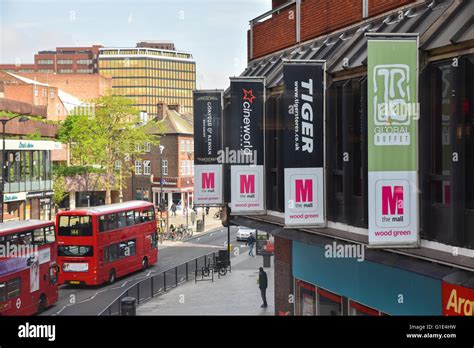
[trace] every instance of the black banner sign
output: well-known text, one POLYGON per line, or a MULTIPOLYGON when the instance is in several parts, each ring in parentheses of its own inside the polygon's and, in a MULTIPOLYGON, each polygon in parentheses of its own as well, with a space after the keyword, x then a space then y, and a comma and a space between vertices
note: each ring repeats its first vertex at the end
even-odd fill
POLYGON ((207 91, 203 90, 193 92, 194 128, 194 148, 195 164, 218 164, 219 151, 222 150, 222 91, 218 90, 207 91))
POLYGON ((323 143, 323 95, 324 67, 323 63, 319 64, 311 63, 285 63, 283 69, 284 79, 284 123, 285 127, 284 134, 284 158, 285 168, 319 167, 323 167, 324 158, 323 143))
POLYGON ((237 164, 250 164, 263 165, 264 161, 264 95, 264 79, 231 79, 230 91, 231 95, 231 112, 230 119, 226 124, 226 133, 229 137, 229 141, 230 149, 226 149, 225 155, 228 163, 237 164), (237 156, 233 161, 233 155, 237 156), (231 153, 228 151, 236 151, 231 153))
POLYGON ((286 62, 283 67, 284 97, 283 117, 284 121, 284 153, 285 211, 285 227, 313 227, 325 225, 324 164, 324 141, 323 137, 324 115, 324 81, 325 67, 324 62, 295 62, 286 62))

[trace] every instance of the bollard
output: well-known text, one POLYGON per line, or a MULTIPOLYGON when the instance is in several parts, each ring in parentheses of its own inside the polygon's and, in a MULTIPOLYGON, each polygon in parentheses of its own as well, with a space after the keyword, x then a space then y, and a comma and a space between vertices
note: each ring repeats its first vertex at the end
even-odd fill
POLYGON ((136 299, 132 297, 125 297, 121 299, 121 315, 124 316, 135 316, 136 314, 136 299))

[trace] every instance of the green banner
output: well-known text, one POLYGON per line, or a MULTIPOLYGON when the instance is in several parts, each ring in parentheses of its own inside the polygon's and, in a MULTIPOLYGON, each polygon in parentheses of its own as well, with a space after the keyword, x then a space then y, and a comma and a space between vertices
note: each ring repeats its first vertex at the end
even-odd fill
POLYGON ((408 171, 417 170, 417 122, 419 115, 417 88, 418 64, 418 46, 417 39, 369 39, 368 44, 368 146, 369 155, 368 167, 369 171, 408 171))

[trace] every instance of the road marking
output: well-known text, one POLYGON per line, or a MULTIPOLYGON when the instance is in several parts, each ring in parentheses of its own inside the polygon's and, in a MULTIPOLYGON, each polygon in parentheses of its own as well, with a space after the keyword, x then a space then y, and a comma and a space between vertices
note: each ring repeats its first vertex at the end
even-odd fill
POLYGON ((149 277, 151 275, 152 271, 149 271, 146 275, 146 277, 149 277))
POLYGON ((215 233, 211 233, 210 236, 213 236, 214 234, 215 233))
POLYGON ((119 287, 123 288, 128 282, 129 281, 126 281, 119 287))

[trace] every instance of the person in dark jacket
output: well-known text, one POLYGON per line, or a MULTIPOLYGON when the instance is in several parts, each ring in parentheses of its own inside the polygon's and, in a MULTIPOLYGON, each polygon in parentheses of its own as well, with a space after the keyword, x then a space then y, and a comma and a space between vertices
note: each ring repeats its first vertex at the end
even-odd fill
POLYGON ((261 308, 265 308, 269 305, 267 305, 266 296, 266 291, 268 284, 268 280, 267 275, 262 266, 259 269, 259 273, 258 282, 263 302, 261 308))
POLYGON ((249 251, 248 255, 254 257, 253 251, 253 247, 256 241, 255 236, 254 238, 253 233, 250 233, 250 235, 247 239, 246 243, 249 247, 249 251))

